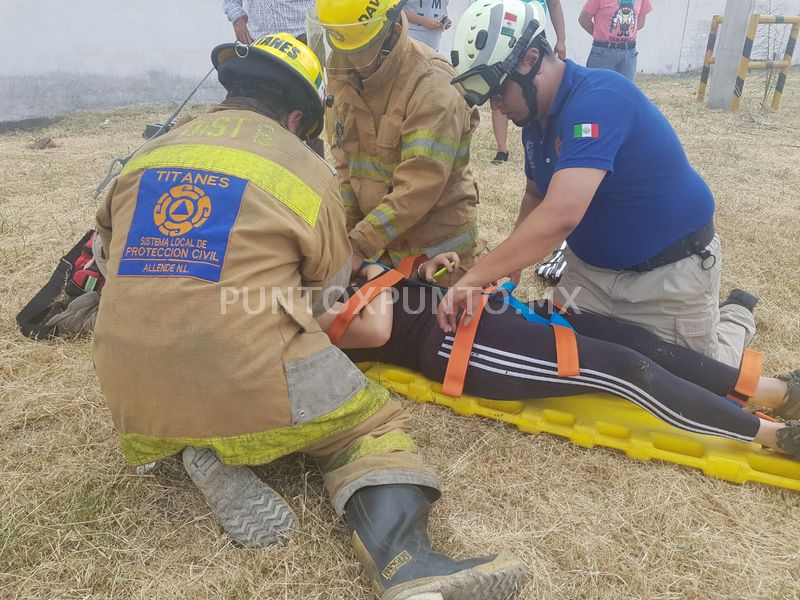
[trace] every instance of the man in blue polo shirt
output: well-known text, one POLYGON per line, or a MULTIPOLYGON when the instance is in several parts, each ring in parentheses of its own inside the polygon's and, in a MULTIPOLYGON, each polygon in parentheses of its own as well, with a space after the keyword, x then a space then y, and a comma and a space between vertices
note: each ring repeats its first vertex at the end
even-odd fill
POLYGON ((479 104, 487 99, 523 129, 527 182, 515 230, 512 235, 466 274, 446 296, 439 311, 441 325, 453 328, 457 310, 476 294, 466 288, 478 288, 506 274, 519 279, 519 270, 540 260, 565 238, 568 242, 567 269, 554 300, 647 328, 666 340, 677 343, 736 366, 756 329, 752 312, 756 298, 738 290, 719 308, 721 248, 713 227, 714 199, 707 185, 689 163, 678 138, 666 118, 629 80, 612 71, 587 69, 554 56, 542 34, 544 15, 519 0, 497 0, 464 13, 454 40, 458 58, 456 85, 460 85, 468 103, 479 104))

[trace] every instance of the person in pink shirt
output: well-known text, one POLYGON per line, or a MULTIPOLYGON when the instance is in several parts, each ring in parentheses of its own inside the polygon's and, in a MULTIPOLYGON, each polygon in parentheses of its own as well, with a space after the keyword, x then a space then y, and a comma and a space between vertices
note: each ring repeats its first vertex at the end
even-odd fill
POLYGON ((652 9, 651 0, 586 0, 578 20, 579 24, 593 37, 593 46, 587 61, 587 67, 608 69, 616 71, 631 80, 635 77, 637 60, 636 39, 638 31, 644 27, 647 15, 652 9))

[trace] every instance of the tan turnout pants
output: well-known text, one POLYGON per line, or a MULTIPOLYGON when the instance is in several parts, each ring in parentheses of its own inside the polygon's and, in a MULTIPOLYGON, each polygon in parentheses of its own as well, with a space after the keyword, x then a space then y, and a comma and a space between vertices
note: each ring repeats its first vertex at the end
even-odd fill
POLYGON ((708 247, 716 260, 713 266, 695 255, 645 273, 604 269, 591 266, 578 258, 568 249, 564 252, 567 262, 566 270, 552 298, 560 304, 589 311, 626 323, 642 326, 665 340, 691 349, 738 368, 745 348, 749 345, 756 330, 753 314, 743 306, 731 305, 719 309, 720 276, 722 265, 721 243, 717 235, 708 247))
POLYGON ((411 484, 429 488, 432 492, 428 497, 439 497, 440 485, 438 478, 422 461, 417 453, 415 444, 406 433, 410 427, 410 414, 397 402, 390 399, 377 412, 356 426, 306 448, 302 452, 318 460, 322 469, 325 484, 337 514, 342 515, 347 502, 354 493, 364 487, 392 484, 411 484))

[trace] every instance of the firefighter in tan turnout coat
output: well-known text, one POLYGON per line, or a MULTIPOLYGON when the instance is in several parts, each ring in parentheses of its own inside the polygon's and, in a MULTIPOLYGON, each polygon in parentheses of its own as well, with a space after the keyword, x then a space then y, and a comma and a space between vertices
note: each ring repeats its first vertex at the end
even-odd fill
POLYGON ((327 63, 329 86, 336 100, 326 116, 326 130, 339 176, 351 243, 356 256, 396 265, 406 256, 424 254, 430 257, 449 250, 459 254, 465 269, 473 264, 480 247, 477 224, 478 191, 469 164, 470 141, 479 119, 477 110, 470 109, 450 82, 456 73, 441 55, 409 37, 407 21, 397 0, 317 0, 316 31, 325 33, 330 50, 327 63))
POLYGON ((438 478, 421 462, 407 430, 410 418, 383 388, 369 382, 319 328, 311 309, 321 309, 322 289, 348 280, 352 255, 337 180, 332 170, 300 141, 317 136, 322 127, 324 86, 321 65, 311 50, 287 34, 274 34, 247 46, 224 43, 211 56, 229 96, 221 105, 147 144, 127 165, 97 213, 98 230, 106 252, 108 280, 101 299, 93 350, 98 376, 128 462, 141 465, 181 452, 187 472, 206 498, 223 527, 239 543, 253 548, 272 544, 299 524, 287 502, 244 465, 263 464, 298 450, 318 459, 337 514, 345 514, 357 553, 385 598, 408 598, 419 590, 463 590, 466 595, 442 597, 505 597, 488 590, 513 591, 523 571, 520 563, 504 556, 457 562, 431 551, 427 541, 427 508, 440 495, 438 478))

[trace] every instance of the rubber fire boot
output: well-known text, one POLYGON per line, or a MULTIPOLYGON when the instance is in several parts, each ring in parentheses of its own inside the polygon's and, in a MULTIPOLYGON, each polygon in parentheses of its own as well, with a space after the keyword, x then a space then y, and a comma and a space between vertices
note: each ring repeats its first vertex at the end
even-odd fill
POLYGON ((355 551, 382 600, 505 600, 514 596, 524 575, 525 565, 515 558, 503 555, 456 561, 443 554, 432 551, 427 531, 430 502, 421 488, 413 485, 385 485, 362 488, 353 495, 345 506, 345 514, 355 551))

